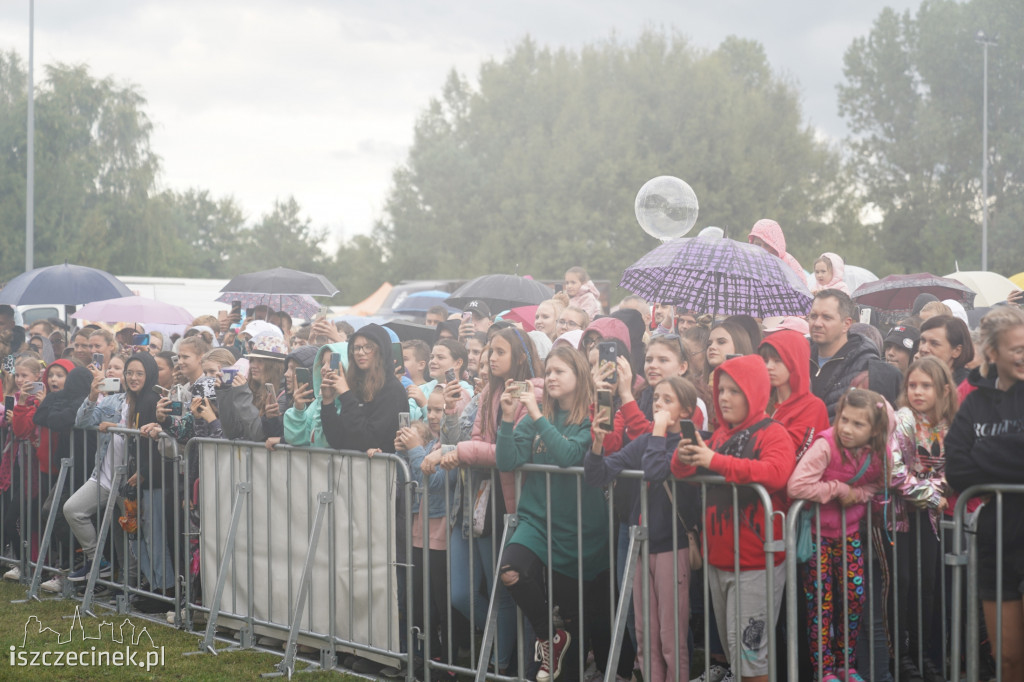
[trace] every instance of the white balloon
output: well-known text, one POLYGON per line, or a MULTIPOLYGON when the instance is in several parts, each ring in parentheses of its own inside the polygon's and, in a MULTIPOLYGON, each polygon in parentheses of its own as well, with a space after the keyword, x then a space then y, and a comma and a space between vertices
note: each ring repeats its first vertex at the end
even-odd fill
POLYGON ((643 230, 655 238, 666 241, 685 235, 693 228, 698 216, 698 202, 695 193, 687 183, 673 176, 658 176, 645 183, 638 193, 635 202, 635 215, 643 230))

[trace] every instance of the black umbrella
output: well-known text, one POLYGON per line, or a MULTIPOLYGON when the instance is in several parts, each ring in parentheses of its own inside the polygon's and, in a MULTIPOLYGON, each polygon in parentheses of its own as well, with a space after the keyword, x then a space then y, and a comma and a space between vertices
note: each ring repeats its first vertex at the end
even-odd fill
POLYGON ((78 305, 103 300, 132 296, 133 292, 113 275, 104 271, 88 267, 65 263, 63 264, 37 268, 15 277, 0 292, 0 304, 19 305, 51 304, 78 305))
POLYGON ((305 294, 315 296, 332 296, 340 291, 324 276, 281 267, 273 269, 239 275, 228 282, 220 291, 225 292, 233 292, 284 295, 305 294))
POLYGON ((516 275, 493 274, 477 277, 458 288, 444 303, 460 309, 473 300, 483 300, 494 314, 516 307, 538 304, 552 297, 553 291, 545 285, 535 280, 516 275))
POLYGON ((421 340, 432 346, 437 337, 437 328, 405 320, 398 319, 394 319, 382 325, 391 329, 398 337, 402 342, 412 340, 421 340))

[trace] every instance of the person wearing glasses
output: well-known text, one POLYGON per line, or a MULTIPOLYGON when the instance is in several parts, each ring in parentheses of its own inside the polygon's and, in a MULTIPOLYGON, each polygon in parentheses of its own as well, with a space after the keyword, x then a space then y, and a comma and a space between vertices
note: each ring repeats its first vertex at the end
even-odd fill
POLYGON ((569 306, 564 309, 559 316, 556 323, 556 328, 558 336, 576 330, 584 330, 590 325, 590 318, 586 312, 580 308, 573 306, 569 306))
POLYGON ((356 331, 348 343, 348 369, 344 372, 332 371, 328 362, 321 369, 321 417, 324 433, 331 448, 364 451, 376 449, 386 452, 393 450, 399 423, 398 413, 409 411, 407 393, 394 373, 395 364, 390 337, 384 328, 375 324, 369 324, 356 331), (335 403, 336 396, 340 402, 340 410, 335 403))

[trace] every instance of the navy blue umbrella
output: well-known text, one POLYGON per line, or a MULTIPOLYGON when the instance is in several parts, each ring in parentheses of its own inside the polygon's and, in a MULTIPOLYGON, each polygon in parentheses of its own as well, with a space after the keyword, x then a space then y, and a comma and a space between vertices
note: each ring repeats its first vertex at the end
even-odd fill
POLYGON ((407 296, 400 304, 391 306, 395 313, 404 314, 420 315, 424 314, 432 307, 439 305, 445 306, 449 314, 460 312, 461 309, 452 306, 445 303, 445 301, 451 294, 445 291, 424 291, 407 296))
POLYGON ((0 304, 19 305, 48 304, 79 305, 96 301, 132 296, 133 292, 113 275, 104 271, 88 267, 65 263, 63 264, 37 268, 16 277, 6 284, 0 292, 0 304))

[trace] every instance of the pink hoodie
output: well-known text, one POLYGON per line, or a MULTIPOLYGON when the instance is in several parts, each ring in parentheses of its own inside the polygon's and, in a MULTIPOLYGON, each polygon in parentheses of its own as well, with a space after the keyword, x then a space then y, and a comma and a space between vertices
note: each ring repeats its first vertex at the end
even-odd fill
POLYGON ((768 246, 772 253, 781 259, 797 274, 801 281, 805 280, 806 275, 796 258, 787 252, 785 237, 781 227, 776 221, 769 219, 761 219, 755 223, 748 237, 748 243, 752 243, 755 237, 760 239, 768 246))
POLYGON ((820 256, 829 260, 832 266, 833 275, 831 280, 823 285, 819 285, 816 280, 812 289, 812 293, 816 293, 821 290, 828 289, 835 289, 843 292, 849 295, 851 293, 848 286, 844 281, 845 267, 844 260, 836 254, 831 252, 825 252, 820 256))
POLYGON ((585 311, 592 321, 598 315, 603 313, 599 300, 599 292, 592 280, 589 280, 582 285, 577 295, 570 298, 570 306, 578 307, 585 311))

